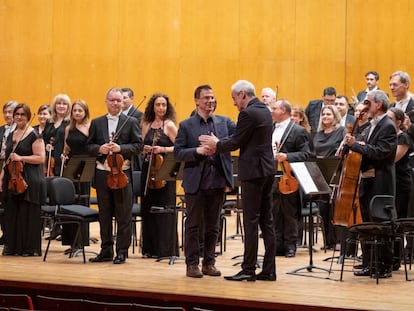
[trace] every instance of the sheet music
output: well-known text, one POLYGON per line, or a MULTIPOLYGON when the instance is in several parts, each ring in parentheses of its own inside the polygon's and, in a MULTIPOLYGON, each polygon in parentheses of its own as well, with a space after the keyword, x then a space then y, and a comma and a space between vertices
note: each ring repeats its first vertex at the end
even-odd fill
POLYGON ((318 192, 318 189, 313 180, 304 162, 293 162, 295 163, 290 163, 291 168, 293 169, 297 179, 300 183, 303 189, 306 194, 318 192))

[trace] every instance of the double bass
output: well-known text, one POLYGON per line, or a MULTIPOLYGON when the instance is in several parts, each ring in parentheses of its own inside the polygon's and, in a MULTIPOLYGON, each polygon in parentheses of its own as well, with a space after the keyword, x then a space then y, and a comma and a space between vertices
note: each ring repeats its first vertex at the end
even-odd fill
MULTIPOLYGON (((347 226, 351 223, 356 222, 356 216, 360 215, 357 198, 360 174, 360 169, 362 158, 362 154, 350 150, 347 154, 342 156, 342 168, 335 200, 334 208, 333 223, 337 225, 347 226)), ((347 128, 348 132, 353 136, 355 133, 357 123, 368 110, 370 106, 366 106, 364 110, 362 110, 359 116, 355 121, 354 125, 347 128)))

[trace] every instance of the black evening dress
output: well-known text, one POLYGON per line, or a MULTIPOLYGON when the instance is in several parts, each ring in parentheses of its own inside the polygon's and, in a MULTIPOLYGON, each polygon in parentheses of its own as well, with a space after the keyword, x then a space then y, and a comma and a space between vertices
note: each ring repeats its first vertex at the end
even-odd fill
MULTIPOLYGON (((69 161, 70 163, 70 158, 75 155, 84 155, 86 158, 88 155, 86 148, 87 137, 84 133, 80 131, 75 127, 69 130, 66 140, 67 145, 70 147, 70 151, 68 155, 69 161)), ((90 190, 91 182, 78 182, 74 179, 74 184, 76 193, 79 197, 76 203, 82 205, 89 207, 90 195, 90 190)), ((62 245, 72 245, 73 239, 76 233, 76 225, 63 225, 62 228, 62 245)), ((89 224, 85 223, 82 229, 83 244, 86 246, 89 245, 89 224)))
MULTIPOLYGON (((175 207, 176 203, 176 181, 167 181, 165 187, 158 189, 148 189, 146 197, 143 195, 141 202, 143 216, 142 217, 142 254, 147 257, 154 257, 158 258, 174 256, 178 256, 178 247, 177 230, 175 209, 171 209, 170 213, 151 212, 151 206, 164 207, 175 207)), ((152 145, 154 136, 156 132, 160 133, 160 137, 156 145, 168 147, 173 146, 173 142, 169 138, 164 132, 163 128, 156 129, 150 128, 144 140, 144 145, 152 145)), ((147 175, 149 162, 144 160, 142 175, 142 184, 144 190, 147 175)))
MULTIPOLYGON (((46 182, 44 177, 42 164, 34 164, 24 163, 23 176, 29 187, 21 194, 15 194, 8 190, 8 183, 10 175, 6 166, 3 182, 3 191, 5 194, 5 239, 3 255, 41 256, 41 204, 44 204, 46 200, 46 182)), ((33 155, 32 148, 32 144, 40 137, 34 130, 18 143, 14 152, 20 155, 25 156, 33 155)), ((7 159, 13 148, 12 135, 9 135, 7 142, 6 157, 7 159)))
POLYGON ((64 145, 65 129, 69 122, 65 120, 61 123, 59 127, 55 127, 53 123, 47 123, 47 124, 42 134, 45 144, 50 144, 49 143, 53 145, 52 155, 54 159, 54 163, 53 174, 55 176, 60 176, 61 166, 62 162, 61 161, 61 155, 64 149, 64 145))

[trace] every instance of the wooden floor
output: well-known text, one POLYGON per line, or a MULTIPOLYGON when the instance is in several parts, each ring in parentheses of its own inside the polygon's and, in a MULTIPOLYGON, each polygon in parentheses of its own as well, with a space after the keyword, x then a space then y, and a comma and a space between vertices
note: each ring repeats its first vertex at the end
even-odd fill
MULTIPOLYGON (((310 256, 307 248, 299 248, 295 258, 277 257, 277 282, 229 282, 220 277, 204 277, 200 279, 193 279, 185 276, 185 262, 180 258, 170 265, 167 259, 157 263, 154 259, 144 259, 137 251, 133 255, 131 247, 127 263, 123 265, 115 265, 111 263, 83 263, 82 256, 69 259, 63 254, 66 247, 54 240, 46 262, 39 257, 8 257, 0 256, 0 288, 9 290, 25 288, 28 293, 72 293, 72 296, 83 297, 107 296, 111 301, 132 301, 141 302, 145 299, 173 304, 183 304, 187 307, 196 306, 218 310, 322 310, 335 309, 358 310, 413 310, 413 302, 414 282, 406 282, 403 271, 394 272, 392 278, 381 280, 377 286, 374 279, 365 277, 354 277, 351 270, 352 264, 347 265, 343 283, 338 281, 340 265, 335 262, 333 267, 335 271, 329 276, 327 272, 314 268, 310 273, 305 269, 299 274, 289 274, 295 269, 308 266, 310 256)), ((223 255, 218 256, 216 265, 224 275, 233 275, 241 269, 238 265, 234 266, 239 260, 231 258, 242 253, 243 245, 240 238, 227 240, 227 250, 223 255)), ((330 263, 322 260, 332 255, 331 250, 327 253, 319 251, 313 254, 313 262, 316 267, 329 268, 330 263)), ((234 234, 236 216, 227 216, 227 235, 234 234)), ((91 236, 99 236, 98 225, 93 224, 91 228, 91 236)), ((99 244, 88 246, 88 250, 99 251, 99 244)), ((409 276, 414 279, 414 269, 409 276)), ((320 243, 314 247, 320 249, 320 243)))

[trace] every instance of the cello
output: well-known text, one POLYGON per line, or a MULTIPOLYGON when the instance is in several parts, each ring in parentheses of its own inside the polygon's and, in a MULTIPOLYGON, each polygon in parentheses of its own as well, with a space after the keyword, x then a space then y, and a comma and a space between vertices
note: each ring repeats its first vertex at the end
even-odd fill
MULTIPOLYGON (((333 224, 338 225, 347 226, 350 224, 360 221, 360 211, 358 211, 359 202, 357 202, 358 196, 357 197, 360 174, 360 169, 362 158, 362 154, 350 150, 347 154, 342 156, 342 169, 338 185, 338 189, 336 195, 334 207, 333 224)), ((355 121, 354 125, 347 128, 348 132, 353 136, 355 133, 357 123, 368 110, 370 106, 366 106, 364 110, 362 110, 359 116, 355 121)))

